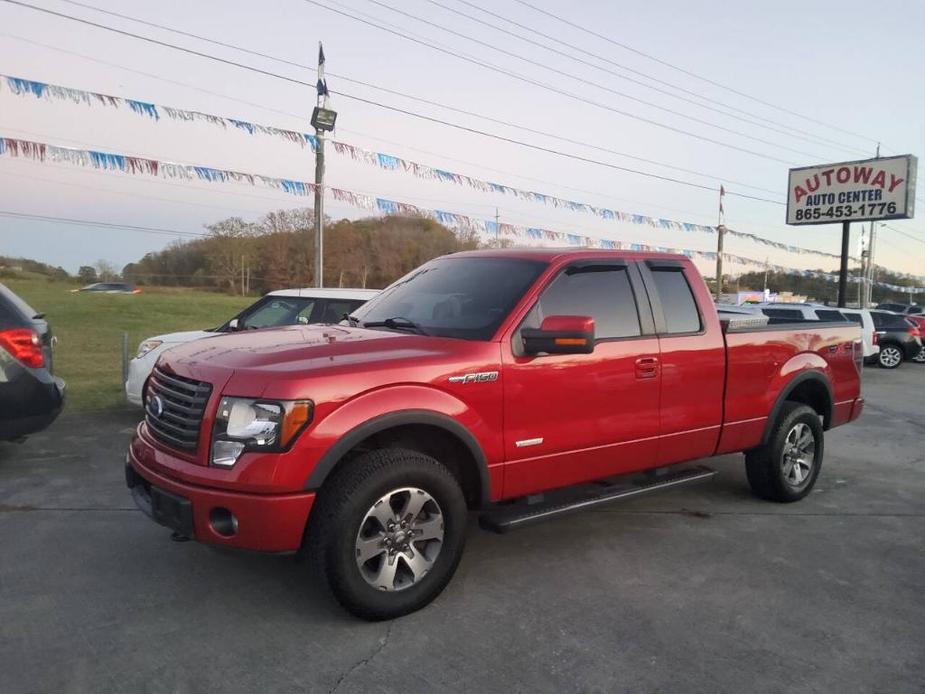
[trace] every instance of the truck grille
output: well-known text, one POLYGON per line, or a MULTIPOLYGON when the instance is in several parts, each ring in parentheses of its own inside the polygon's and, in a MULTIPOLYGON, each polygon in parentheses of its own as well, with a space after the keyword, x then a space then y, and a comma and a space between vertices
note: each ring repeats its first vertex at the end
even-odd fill
POLYGON ((155 366, 147 385, 145 403, 145 419, 147 427, 152 436, 173 448, 195 451, 198 445, 201 425, 206 404, 212 391, 210 384, 174 375, 170 375, 155 366))

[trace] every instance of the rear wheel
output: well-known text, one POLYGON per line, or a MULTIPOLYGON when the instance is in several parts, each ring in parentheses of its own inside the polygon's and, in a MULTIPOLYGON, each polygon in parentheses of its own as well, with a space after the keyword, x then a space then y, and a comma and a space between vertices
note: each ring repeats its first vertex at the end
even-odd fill
POLYGON ((787 402, 784 406, 780 418, 771 435, 767 444, 746 453, 746 468, 748 480, 753 492, 762 499, 786 503, 799 500, 806 496, 814 486, 822 465, 824 442, 824 435, 819 416, 813 409, 805 405, 787 402))
POLYGON ((394 618, 424 607, 442 591, 454 573, 462 554, 465 538, 467 510, 462 490, 452 473, 435 459, 415 451, 400 449, 384 449, 363 454, 337 470, 321 490, 309 523, 307 543, 310 556, 336 598, 348 611, 364 619, 377 620, 394 618))
POLYGON ((919 363, 925 363, 925 346, 913 357, 912 361, 919 363))
POLYGON ((887 369, 894 369, 900 366, 903 360, 903 351, 899 346, 891 343, 881 344, 878 358, 880 367, 887 369))

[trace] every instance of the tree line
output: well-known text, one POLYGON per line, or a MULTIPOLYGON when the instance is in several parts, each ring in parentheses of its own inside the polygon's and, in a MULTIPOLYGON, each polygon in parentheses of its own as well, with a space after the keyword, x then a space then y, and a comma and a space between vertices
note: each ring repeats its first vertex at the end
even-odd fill
MULTIPOLYGON (((229 218, 208 226, 204 238, 172 243, 162 251, 147 253, 140 261, 127 264, 122 271, 123 280, 141 285, 192 286, 241 293, 262 293, 283 287, 314 286, 314 216, 310 208, 272 212, 258 222, 248 222, 238 217, 229 218)), ((324 282, 327 287, 382 288, 419 265, 437 256, 480 247, 478 234, 454 232, 431 219, 417 217, 387 216, 357 220, 326 221, 324 228, 324 282)))

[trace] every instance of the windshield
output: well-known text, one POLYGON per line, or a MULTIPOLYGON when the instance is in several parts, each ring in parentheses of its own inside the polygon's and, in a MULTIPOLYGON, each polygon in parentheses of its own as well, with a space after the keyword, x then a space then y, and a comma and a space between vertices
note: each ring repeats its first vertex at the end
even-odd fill
POLYGON ((363 324, 384 322, 390 319, 403 319, 390 324, 389 329, 406 329, 409 321, 427 335, 474 340, 489 340, 518 301, 546 267, 545 263, 518 259, 490 257, 448 257, 432 261, 406 275, 352 314, 363 324))

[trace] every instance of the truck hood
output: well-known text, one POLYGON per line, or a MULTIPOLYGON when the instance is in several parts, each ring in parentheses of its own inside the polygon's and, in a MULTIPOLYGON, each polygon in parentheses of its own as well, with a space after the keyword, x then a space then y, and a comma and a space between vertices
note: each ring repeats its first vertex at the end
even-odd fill
POLYGON ((388 371, 395 375, 394 369, 426 364, 466 361, 465 356, 473 343, 454 339, 424 336, 407 333, 330 325, 287 326, 285 327, 225 334, 175 347, 161 357, 161 364, 177 373, 190 375, 210 373, 214 376, 235 374, 235 381, 258 379, 265 383, 293 380, 322 373, 388 371))

